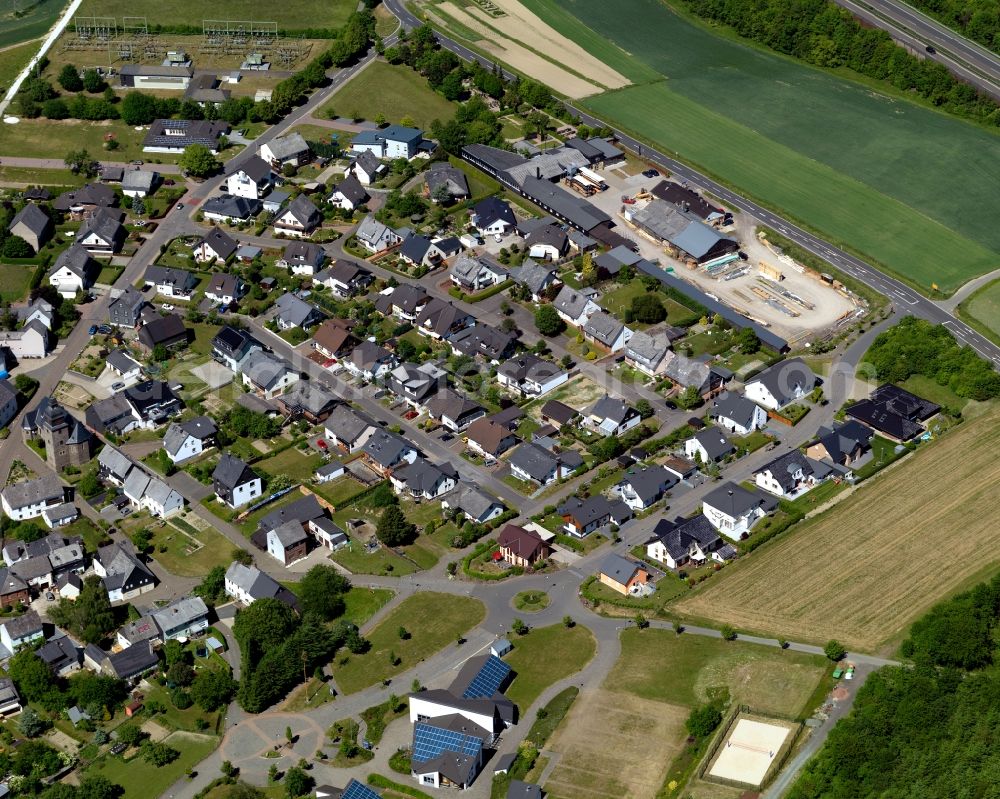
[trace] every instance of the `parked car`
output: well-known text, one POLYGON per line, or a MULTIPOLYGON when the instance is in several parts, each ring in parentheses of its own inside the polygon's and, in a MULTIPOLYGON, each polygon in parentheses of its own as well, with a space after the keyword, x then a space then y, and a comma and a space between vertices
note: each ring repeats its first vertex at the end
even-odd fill
POLYGON ((97 331, 103 335, 110 335, 112 332, 112 328, 108 325, 101 325, 97 327, 97 331))
POLYGON ((642 175, 647 178, 655 178, 661 176, 658 170, 651 168, 642 172, 642 175))
POLYGON ((494 235, 494 238, 497 243, 502 243, 503 239, 502 235, 498 233, 494 235))
POLYGON ((125 388, 125 383, 120 381, 112 384, 111 389, 113 391, 119 391, 125 388))
POLYGON ((184 208, 184 204, 183 203, 178 203, 176 206, 177 211, 178 210, 182 210, 184 208))
POLYGON ((98 331, 98 327, 95 325, 91 325, 88 329, 88 335, 92 335, 91 336, 95 335, 98 331))
POLYGON ((165 311, 171 311, 175 310, 175 306, 171 304, 161 304, 161 309, 165 311))
POLYGON ((138 166, 142 166, 144 162, 141 160, 136 159, 138 160, 133 160, 129 162, 132 165, 138 166))
POLYGON ((46 600, 49 601, 53 601, 55 600, 55 596, 53 592, 49 591, 50 592, 46 592, 46 600))

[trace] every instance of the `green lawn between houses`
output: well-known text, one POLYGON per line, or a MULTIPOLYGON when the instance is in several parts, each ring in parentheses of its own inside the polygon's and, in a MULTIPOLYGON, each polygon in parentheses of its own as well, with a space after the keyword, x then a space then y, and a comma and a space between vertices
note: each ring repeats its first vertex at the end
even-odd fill
POLYGON ((108 755, 100 758, 86 769, 85 775, 101 776, 124 787, 124 799, 146 799, 150 797, 163 796, 171 785, 183 776, 188 769, 193 768, 213 751, 220 741, 216 736, 182 732, 174 732, 163 741, 180 752, 180 756, 169 765, 157 768, 147 763, 139 756, 126 761, 116 756, 108 755))
POLYGON ((516 675, 504 694, 517 704, 523 715, 541 693, 554 683, 583 669, 596 653, 596 641, 588 629, 578 624, 570 629, 561 623, 549 626, 531 629, 525 636, 509 636, 515 649, 503 659, 509 664, 516 675))

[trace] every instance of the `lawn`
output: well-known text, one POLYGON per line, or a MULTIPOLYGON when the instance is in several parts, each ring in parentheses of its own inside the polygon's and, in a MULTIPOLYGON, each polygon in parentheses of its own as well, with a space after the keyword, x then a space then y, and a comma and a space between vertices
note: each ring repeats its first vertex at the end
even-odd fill
POLYGON ((169 154, 147 154, 142 151, 142 141, 146 133, 145 129, 138 131, 118 120, 95 122, 72 120, 22 119, 17 125, 0 125, 0 153, 10 154, 15 153, 20 156, 63 159, 71 150, 85 148, 96 158, 108 158, 104 146, 104 135, 112 132, 121 146, 112 153, 114 160, 123 161, 138 159, 153 163, 166 162, 173 163, 177 156, 169 154))
POLYGON ((0 264, 0 299, 5 302, 11 303, 20 301, 27 296, 33 273, 37 267, 33 265, 0 264))
POLYGON ((273 476, 283 474, 298 482, 310 482, 315 470, 325 463, 322 455, 315 452, 305 456, 295 447, 291 447, 273 456, 259 461, 254 465, 273 476))
MULTIPOLYGON (((0 85, 4 90, 12 84, 17 75, 38 49, 38 42, 29 42, 25 44, 0 51, 0 85)), ((0 31, 0 41, 4 39, 5 33, 0 31)))
POLYGON ((376 613, 394 596, 394 592, 389 589, 352 587, 345 596, 345 611, 342 617, 360 627, 364 625, 376 613))
POLYGON ((532 629, 527 635, 511 637, 515 649, 504 658, 515 673, 515 677, 505 694, 517 704, 522 714, 526 713, 537 697, 551 685, 583 669, 596 653, 596 641, 588 629, 578 624, 570 629, 560 623, 551 626, 532 629))
MULTIPOLYGON (((266 20, 277 21, 280 29, 290 31, 320 27, 332 28, 341 26, 357 7, 353 0, 286 0, 278 9, 258 1, 243 3, 231 12, 224 13, 220 10, 214 11, 216 18, 266 20)), ((145 16, 150 25, 200 25, 207 12, 205 5, 195 0, 175 0, 168 4, 157 3, 148 6, 142 1, 128 5, 128 13, 132 15, 145 16)), ((85 0, 78 11, 79 15, 119 16, 124 10, 118 0, 85 0)))
POLYGON ((995 536, 995 484, 1000 478, 1000 465, 994 455, 1000 442, 1000 412, 993 410, 952 430, 934 443, 922 445, 898 467, 859 486, 853 493, 830 510, 802 524, 733 565, 709 585, 676 603, 675 610, 744 629, 764 630, 788 638, 822 643, 833 637, 852 647, 870 651, 890 645, 920 614, 967 582, 995 570, 998 558, 992 546, 995 536), (927 557, 926 542, 949 554, 946 566, 927 557))
POLYGON ((547 593, 543 591, 524 591, 519 593, 514 597, 513 604, 515 609, 521 611, 531 613, 540 611, 546 608, 550 603, 550 599, 547 593))
POLYGON ((989 283, 975 291, 964 301, 958 307, 959 315, 968 322, 972 323, 982 332, 996 342, 1000 342, 1000 280, 989 283))
POLYGON ((432 592, 421 592, 406 599, 392 610, 368 636, 372 647, 365 655, 347 655, 337 660, 333 672, 337 684, 344 693, 353 693, 408 670, 446 646, 453 645, 457 638, 482 622, 485 617, 485 609, 480 601, 469 598, 432 592), (398 631, 402 625, 411 634, 407 640, 400 639, 398 631), (389 661, 392 653, 399 659, 396 665, 389 661))
MULTIPOLYGON (((0 47, 6 47, 21 42, 26 42, 43 36, 54 23, 66 5, 60 0, 41 0, 33 5, 25 3, 15 3, 5 4, 0 16, 0 47), (21 16, 15 16, 15 10, 29 6, 28 11, 21 16)), ((1 85, 6 90, 10 83, 10 78, 5 76, 1 85)), ((33 47, 37 52, 38 44, 33 42, 33 47)), ((7 56, 6 52, 0 55, 7 56)))
POLYGON ((198 531, 193 542, 190 533, 180 530, 169 522, 163 527, 153 525, 149 529, 152 534, 153 556, 166 570, 177 576, 202 577, 215 566, 227 567, 232 561, 233 546, 222 534, 210 528, 198 531), (160 551, 165 547, 167 551, 160 551))
POLYGON ((96 761, 83 773, 87 776, 101 776, 124 787, 124 799, 145 799, 149 797, 165 795, 168 789, 176 780, 180 779, 189 768, 193 768, 216 748, 220 739, 213 736, 180 732, 174 732, 163 741, 180 752, 180 756, 169 765, 157 768, 136 757, 127 762, 118 757, 109 755, 96 761))
POLYGON ((332 481, 311 485, 310 489, 337 508, 345 501, 358 493, 366 487, 362 483, 349 475, 345 476, 332 481))
POLYGON ((934 380, 923 375, 915 374, 898 384, 903 388, 919 396, 950 410, 961 411, 970 403, 969 399, 960 397, 952 391, 949 387, 940 385, 934 380))
POLYGON ((678 635, 672 631, 628 628, 621 633, 622 654, 605 682, 619 690, 647 699, 661 701, 692 707, 726 695, 734 701, 748 704, 755 710, 796 717, 814 710, 805 706, 812 698, 815 687, 827 669, 828 662, 824 657, 757 645, 687 634, 678 635))
POLYGON ((990 253, 1000 248, 1000 228, 979 224, 977 210, 991 205, 1000 171, 1000 138, 992 132, 858 82, 750 46, 683 19, 658 0, 625 0, 613 4, 598 0, 578 0, 568 7, 553 0, 526 0, 532 10, 560 15, 559 29, 590 48, 597 31, 609 41, 597 51, 618 69, 625 53, 668 80, 643 80, 639 85, 589 98, 583 104, 595 113, 654 142, 840 242, 845 242, 923 288, 935 283, 945 292, 996 265, 990 253), (591 30, 564 20, 569 11, 591 30))
POLYGON ((319 114, 326 117, 333 111, 339 116, 372 120, 379 114, 384 115, 388 123, 400 123, 403 117, 410 117, 418 127, 428 129, 434 119, 444 121, 451 117, 457 105, 431 89, 423 76, 405 66, 395 66, 377 60, 337 91, 319 114))
POLYGON ((632 301, 637 297, 644 295, 648 292, 642 281, 637 278, 626 284, 621 285, 602 295, 601 300, 601 306, 608 312, 621 318, 626 310, 631 309, 632 301))

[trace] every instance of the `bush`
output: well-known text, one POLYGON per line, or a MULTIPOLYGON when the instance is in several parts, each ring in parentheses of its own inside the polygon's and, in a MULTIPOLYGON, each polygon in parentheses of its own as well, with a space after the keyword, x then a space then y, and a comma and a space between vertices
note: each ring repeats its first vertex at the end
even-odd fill
POLYGON ((707 704, 693 709, 686 722, 686 727, 689 733, 696 738, 701 739, 708 737, 718 726, 722 720, 721 710, 714 704, 707 704))
POLYGON ((735 640, 737 637, 737 633, 735 629, 730 625, 726 624, 720 628, 720 632, 724 640, 729 641, 735 640))
POLYGON ((827 658, 835 662, 842 660, 846 656, 847 652, 844 646, 838 640, 829 640, 824 648, 824 652, 827 658))

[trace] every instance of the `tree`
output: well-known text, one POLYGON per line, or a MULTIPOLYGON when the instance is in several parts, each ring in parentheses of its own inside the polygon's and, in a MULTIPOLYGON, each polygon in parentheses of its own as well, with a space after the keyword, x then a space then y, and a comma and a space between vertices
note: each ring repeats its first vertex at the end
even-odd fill
POLYGON ((650 402, 646 398, 641 398, 635 403, 635 408, 642 419, 646 419, 650 417, 654 414, 654 410, 650 402))
POLYGON ((88 499, 97 495, 103 488, 96 467, 91 467, 86 470, 77 486, 77 488, 84 497, 88 499))
POLYGON ((233 778, 238 774, 238 770, 230 760, 224 760, 220 766, 220 770, 224 777, 229 778, 233 778))
POLYGON ((516 617, 511 624, 511 630, 518 635, 523 636, 529 632, 529 627, 524 621, 516 617))
POLYGON ((21 733, 29 738, 35 738, 39 736, 47 730, 49 726, 48 722, 41 718, 35 710, 29 706, 24 709, 18 719, 18 728, 21 733))
POLYGON ((140 216, 144 215, 147 210, 145 202, 142 197, 137 195, 132 198, 131 209, 134 215, 140 216))
POLYGON ((286 726, 285 731, 285 737, 289 744, 293 743, 294 739, 294 735, 292 730, 290 726, 286 726))
POLYGON ((187 147, 177 161, 182 170, 196 178, 204 178, 216 173, 220 168, 220 163, 206 146, 199 144, 192 144, 187 147))
POLYGON ((645 629, 649 627, 649 622, 643 614, 639 613, 634 619, 636 627, 641 630, 645 629))
POLYGON ((666 310, 659 296, 655 294, 648 293, 637 296, 632 300, 631 309, 635 321, 646 324, 656 324, 666 319, 666 310))
POLYGON ((598 272, 591 252, 587 252, 582 256, 581 269, 581 283, 585 286, 593 286, 598 280, 598 272))
POLYGON ((677 403, 681 408, 688 409, 696 407, 702 403, 702 398, 695 386, 687 386, 676 398, 677 403))
POLYGON ((253 563, 253 557, 251 553, 240 547, 235 547, 232 552, 231 557, 237 562, 245 566, 251 566, 253 563))
POLYGON ((247 607, 240 610, 233 624, 233 633, 239 643, 244 654, 253 657, 277 648, 287 640, 296 627, 295 613, 284 603, 272 598, 263 598, 257 600, 247 607))
POLYGON ((327 621, 333 620, 344 613, 344 596, 351 587, 350 581, 331 566, 323 565, 315 565, 303 576, 297 593, 302 604, 303 612, 314 613, 327 621))
POLYGON ((693 709, 686 722, 686 727, 689 733, 696 738, 703 739, 710 735, 722 721, 722 713, 715 704, 706 704, 693 709))
POLYGON ((200 669, 191 685, 190 694, 194 702, 207 712, 212 712, 228 704, 232 699, 236 692, 237 685, 227 671, 212 669, 200 669))
POLYGON ((26 241, 20 237, 15 235, 8 235, 3 242, 2 249, 3 256, 7 258, 29 258, 34 257, 35 253, 31 245, 26 241))
POLYGON ((119 111, 122 121, 131 126, 148 125, 156 119, 158 114, 158 103, 156 98, 138 91, 130 91, 124 97, 119 107, 119 111))
MULTIPOLYGON (((112 782, 103 776, 86 776, 81 780, 76 792, 77 799, 119 799, 125 794, 122 786, 112 782)), ((229 793, 231 799, 234 795, 229 793)))
POLYGON ((136 531, 131 537, 131 541, 138 552, 145 552, 150 546, 152 538, 149 530, 144 528, 136 531))
POLYGON ((195 677, 195 671, 191 666, 183 662, 178 662, 169 667, 166 676, 168 681, 180 686, 190 686, 195 677))
POLYGON ((727 641, 731 641, 737 639, 737 632, 731 625, 725 624, 720 628, 720 632, 723 639, 727 641))
POLYGON ((169 352, 163 344, 156 344, 151 351, 151 360, 161 363, 169 359, 169 352))
POLYGON ((827 658, 835 662, 842 660, 847 654, 845 647, 838 641, 832 638, 824 647, 824 652, 827 658))
POLYGON ((576 622, 570 615, 565 615, 562 620, 563 625, 567 628, 571 628, 575 627, 576 622))
POLYGON ((65 91, 72 92, 78 92, 85 88, 77 67, 72 64, 66 64, 60 72, 57 79, 60 85, 65 91))
POLYGON ((69 152, 64 159, 64 164, 75 174, 80 174, 86 177, 92 177, 96 175, 99 169, 99 165, 97 161, 90 156, 89 152, 84 149, 69 152))
POLYGON ((159 768, 167 765, 175 760, 179 757, 180 752, 167 744, 147 740, 142 744, 140 753, 144 760, 154 767, 159 768))
POLYGON ((108 88, 104 80, 96 69, 91 68, 84 71, 82 80, 84 89, 89 93, 95 94, 103 91, 108 88))
POLYGON ((736 333, 734 340, 741 353, 746 354, 752 354, 758 352, 761 347, 761 342, 753 329, 749 327, 744 327, 736 333))
POLYGON ((54 623, 66 627, 86 643, 97 644, 117 627, 113 610, 109 601, 107 591, 101 579, 95 575, 90 575, 85 580, 79 597, 73 603, 63 598, 57 606, 49 608, 48 615, 54 623))
POLYGON ((407 521, 401 508, 397 505, 391 505, 382 512, 376 530, 376 534, 379 540, 387 546, 394 547, 401 546, 411 543, 416 533, 415 525, 407 521))
POLYGON ((201 597, 208 605, 214 605, 221 601, 225 598, 225 570, 221 565, 212 568, 204 578, 200 584, 193 589, 193 593, 201 597))
POLYGON ((549 304, 544 304, 536 311, 534 321, 538 332, 544 336, 551 337, 558 335, 565 329, 565 324, 554 307, 549 304))

